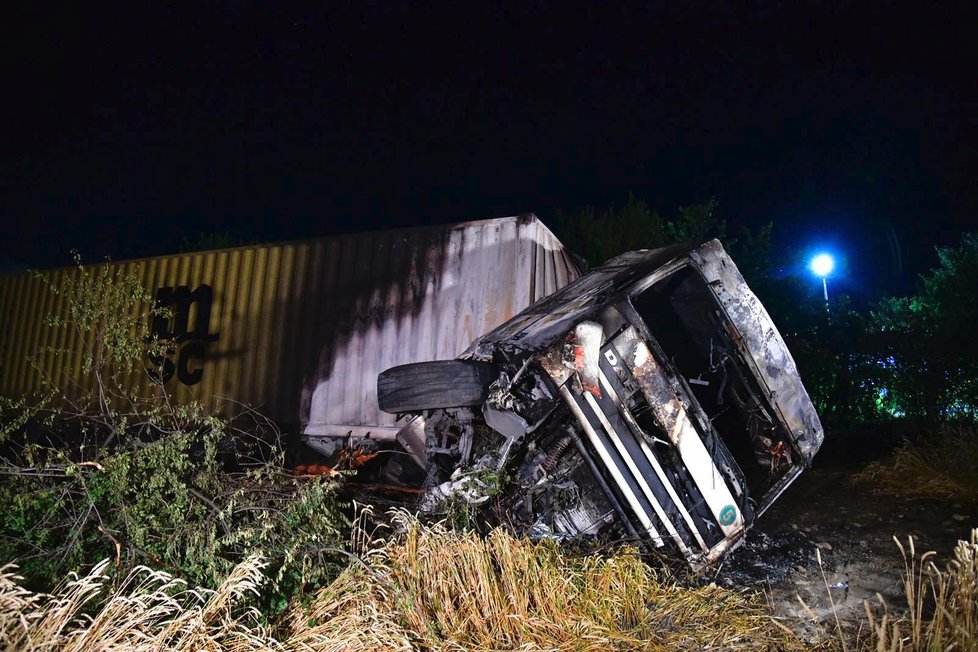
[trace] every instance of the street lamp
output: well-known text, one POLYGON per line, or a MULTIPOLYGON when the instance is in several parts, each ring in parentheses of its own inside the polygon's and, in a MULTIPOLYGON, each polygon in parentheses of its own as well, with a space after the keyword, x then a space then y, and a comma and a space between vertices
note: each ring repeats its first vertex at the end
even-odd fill
POLYGON ((827 286, 826 277, 833 271, 835 263, 833 257, 826 253, 822 253, 813 257, 809 264, 809 269, 817 276, 821 277, 823 284, 823 289, 824 301, 828 302, 827 286))

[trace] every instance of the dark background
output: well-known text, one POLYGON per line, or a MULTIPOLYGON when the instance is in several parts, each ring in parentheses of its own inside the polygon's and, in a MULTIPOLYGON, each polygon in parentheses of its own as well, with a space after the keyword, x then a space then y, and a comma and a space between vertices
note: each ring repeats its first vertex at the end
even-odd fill
POLYGON ((656 3, 606 7, 601 3, 514 3, 507 9, 470 3, 372 3, 308 5, 203 2, 184 7, 78 6, 58 8, 30 2, 8 11, 3 23, 0 165, 0 237, 4 270, 67 264, 71 247, 90 260, 168 253, 207 234, 226 233, 239 243, 290 239, 360 230, 487 218, 534 211, 546 222, 560 210, 624 203, 630 191, 670 216, 681 206, 715 197, 729 230, 773 222, 778 246, 801 255, 818 246, 833 246, 846 261, 845 290, 866 297, 912 288, 913 275, 934 263, 933 245, 954 243, 977 223, 978 53, 973 5, 822 2, 809 4, 656 3))

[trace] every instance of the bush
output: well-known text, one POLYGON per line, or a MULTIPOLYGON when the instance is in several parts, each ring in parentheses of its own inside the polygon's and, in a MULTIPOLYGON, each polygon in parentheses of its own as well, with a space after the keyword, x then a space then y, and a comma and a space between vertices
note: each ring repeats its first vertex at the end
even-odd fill
POLYGON ((262 556, 270 579, 263 597, 274 612, 283 610, 289 598, 325 584, 337 570, 329 551, 345 538, 346 521, 336 500, 335 485, 324 478, 297 478, 283 471, 284 452, 276 426, 246 406, 229 404, 238 414, 218 416, 207 411, 201 403, 175 404, 160 383, 151 384, 152 395, 136 393, 133 373, 144 373, 150 360, 158 359, 169 344, 149 337, 149 320, 161 315, 135 277, 109 265, 91 269, 80 265, 75 276, 63 286, 49 289, 65 296, 65 313, 47 317, 50 327, 74 329, 84 346, 80 370, 65 369, 62 378, 46 377, 43 395, 6 403, 0 491, 0 559, 18 563, 29 587, 48 589, 68 571, 78 571, 108 557, 117 580, 139 564, 148 563, 196 585, 217 588, 238 564, 253 554, 262 556), (33 444, 26 441, 30 429, 44 433, 33 444), (87 382, 71 382, 79 370, 87 382))
POLYGON ((978 419, 978 341, 973 335, 973 326, 978 318, 978 306, 973 295, 978 279, 978 234, 965 234, 957 248, 937 248, 938 266, 919 276, 917 293, 911 297, 883 299, 872 313, 870 321, 873 333, 871 351, 879 386, 884 388, 890 409, 902 415, 925 418, 930 422, 956 418, 978 419))
POLYGON ((140 448, 101 456, 97 462, 48 464, 33 468, 7 468, 8 479, 0 488, 0 507, 4 535, 0 545, 0 558, 19 563, 30 587, 49 589, 66 571, 82 569, 111 556, 116 572, 123 575, 139 563, 150 563, 190 582, 216 588, 238 562, 253 553, 266 558, 271 579, 267 598, 277 611, 284 608, 288 598, 327 582, 336 568, 331 555, 325 552, 342 540, 345 521, 336 504, 334 484, 321 478, 294 478, 272 463, 238 472, 222 470, 208 454, 196 459, 191 451, 198 437, 178 432, 140 448))

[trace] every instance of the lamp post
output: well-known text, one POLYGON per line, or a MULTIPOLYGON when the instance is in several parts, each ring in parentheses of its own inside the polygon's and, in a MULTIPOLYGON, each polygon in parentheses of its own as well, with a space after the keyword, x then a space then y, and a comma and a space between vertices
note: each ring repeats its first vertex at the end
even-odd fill
POLYGON ((809 264, 809 269, 817 276, 821 277, 823 284, 823 294, 825 302, 828 303, 827 284, 826 278, 834 270, 834 260, 832 256, 826 253, 822 253, 813 257, 809 264))

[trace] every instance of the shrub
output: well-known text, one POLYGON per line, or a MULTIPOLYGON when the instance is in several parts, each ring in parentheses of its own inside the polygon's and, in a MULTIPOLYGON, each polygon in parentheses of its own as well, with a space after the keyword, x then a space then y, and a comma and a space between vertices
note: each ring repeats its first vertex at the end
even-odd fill
POLYGON ((72 370, 66 362, 61 378, 45 377, 42 396, 6 402, 5 447, 0 465, 4 481, 0 486, 0 559, 18 563, 29 587, 48 588, 68 571, 76 571, 109 557, 117 581, 140 563, 148 563, 196 585, 215 588, 245 559, 255 553, 264 557, 269 580, 264 597, 272 611, 282 611, 290 597, 325 584, 337 571, 328 551, 345 538, 346 521, 336 500, 335 484, 320 478, 296 478, 283 470, 284 452, 276 426, 246 406, 228 403, 237 414, 213 415, 200 403, 175 404, 161 383, 151 384, 152 394, 138 394, 132 374, 144 374, 149 360, 158 359, 169 344, 149 337, 149 320, 161 314, 135 276, 107 265, 92 269, 79 264, 75 276, 62 286, 48 288, 64 296, 65 312, 46 318, 50 327, 74 329, 81 346, 80 369, 72 370), (47 431, 41 443, 27 444, 26 433, 30 427, 47 431), (80 372, 86 381, 74 382, 80 372))

